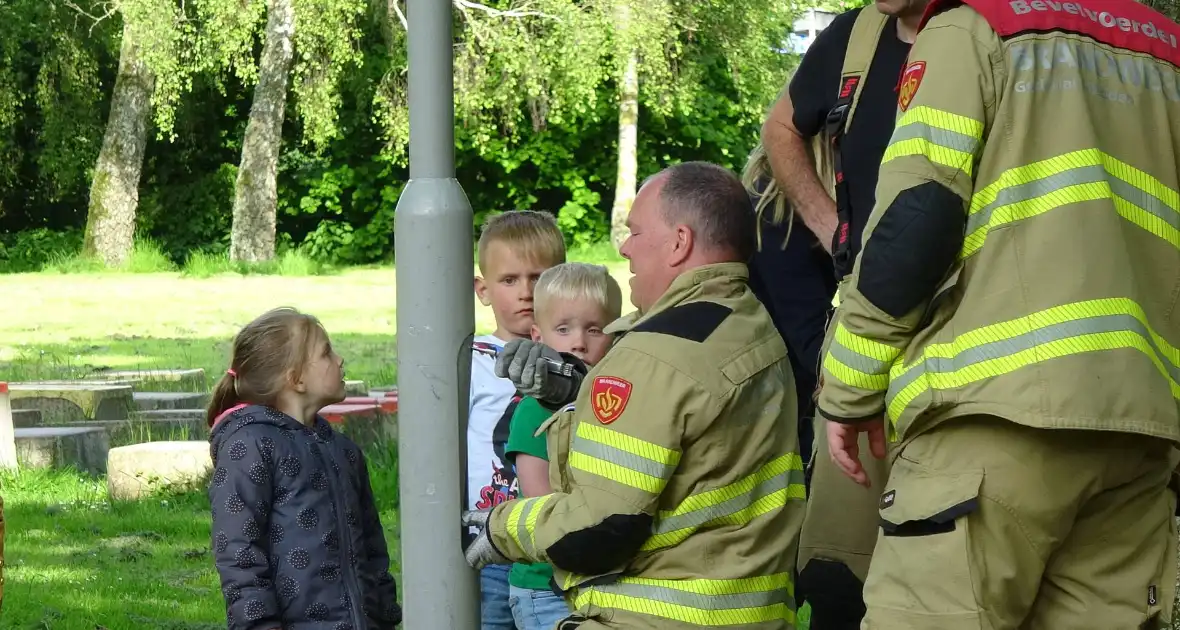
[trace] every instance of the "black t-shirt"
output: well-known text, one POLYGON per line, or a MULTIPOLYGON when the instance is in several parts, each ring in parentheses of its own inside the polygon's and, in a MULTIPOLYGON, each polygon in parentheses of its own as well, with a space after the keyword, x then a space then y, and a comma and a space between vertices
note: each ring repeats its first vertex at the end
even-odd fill
MULTIPOLYGON (((890 18, 884 27, 875 54, 861 88, 862 92, 854 117, 842 143, 843 168, 848 186, 851 211, 852 257, 861 250, 862 235, 873 207, 880 163, 893 131, 897 107, 896 87, 910 50, 910 45, 897 38, 896 18, 890 18)), ((840 15, 820 33, 805 55, 790 84, 789 91, 794 109, 793 122, 797 130, 809 138, 822 131, 826 117, 836 103, 844 57, 859 8, 840 15)))

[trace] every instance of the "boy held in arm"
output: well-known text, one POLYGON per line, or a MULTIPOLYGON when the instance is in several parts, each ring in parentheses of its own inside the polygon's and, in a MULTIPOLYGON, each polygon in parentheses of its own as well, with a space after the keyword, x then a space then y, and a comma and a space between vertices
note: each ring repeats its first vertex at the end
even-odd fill
MULTIPOLYGON (((494 334, 477 336, 474 341, 503 347, 510 339, 530 337, 533 325, 533 290, 543 271, 564 262, 566 253, 563 238, 552 215, 536 211, 510 211, 491 217, 483 227, 478 244, 479 275, 474 277, 474 290, 479 301, 492 309, 496 324, 494 334)), ((493 437, 498 423, 514 397, 515 388, 510 380, 494 376, 494 358, 473 352, 471 368, 467 458, 468 495, 466 509, 489 509, 517 496, 517 481, 511 467, 504 460, 503 449, 497 450, 493 437)), ((481 571, 481 630, 514 630, 515 624, 509 604, 508 566, 488 566, 481 571)))
MULTIPOLYGON (((535 319, 530 336, 559 352, 573 354, 591 367, 600 361, 610 348, 614 335, 602 332, 607 325, 621 316, 621 289, 604 266, 581 263, 566 263, 546 270, 540 277, 535 288, 535 319)), ((521 496, 534 497, 551 494, 545 432, 539 432, 540 426, 553 414, 532 397, 525 397, 518 403, 512 416, 506 451, 507 459, 514 465, 521 496)), ((514 563, 509 574, 512 611, 519 630, 550 630, 571 613, 567 605, 550 587, 553 574, 552 566, 544 563, 514 563)))

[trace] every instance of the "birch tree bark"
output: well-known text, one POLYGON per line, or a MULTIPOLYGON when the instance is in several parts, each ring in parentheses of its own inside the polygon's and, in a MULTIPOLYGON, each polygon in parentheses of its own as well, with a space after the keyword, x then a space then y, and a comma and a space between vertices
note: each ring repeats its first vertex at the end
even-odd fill
POLYGON ((92 180, 83 248, 83 255, 99 258, 109 267, 116 267, 125 263, 132 249, 138 200, 138 190, 151 116, 151 99, 155 86, 155 77, 141 56, 141 49, 133 30, 124 24, 119 65, 106 131, 92 180))
POLYGON ((620 247, 629 234, 626 222, 637 191, 637 148, 639 108, 638 63, 636 50, 629 53, 619 84, 618 157, 614 200, 611 215, 611 238, 616 248, 620 247))
POLYGON ((275 251, 277 195, 277 166, 281 144, 283 123, 294 52, 295 18, 293 0, 269 0, 265 40, 258 72, 258 81, 243 142, 242 155, 235 190, 231 235, 230 258, 236 261, 257 262, 273 259, 275 251))

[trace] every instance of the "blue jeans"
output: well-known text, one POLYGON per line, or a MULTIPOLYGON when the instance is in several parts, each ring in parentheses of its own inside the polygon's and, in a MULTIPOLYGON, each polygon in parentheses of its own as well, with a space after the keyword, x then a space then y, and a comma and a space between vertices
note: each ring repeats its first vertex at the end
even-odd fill
POLYGON ((510 601, 512 612, 519 630, 554 630, 559 622, 569 616, 571 612, 564 600, 551 591, 520 588, 515 586, 510 586, 510 601))
POLYGON ((514 621, 513 615, 509 602, 509 589, 508 576, 510 565, 488 565, 481 570, 480 576, 481 598, 481 630, 518 630, 514 621))

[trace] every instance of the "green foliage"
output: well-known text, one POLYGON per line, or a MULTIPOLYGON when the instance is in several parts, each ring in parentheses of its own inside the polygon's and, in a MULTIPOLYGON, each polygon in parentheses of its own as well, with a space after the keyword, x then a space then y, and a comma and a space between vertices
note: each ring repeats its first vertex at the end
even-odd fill
MULTIPOLYGON (((555 213, 571 248, 588 248, 607 239, 617 157, 617 46, 626 42, 612 29, 620 0, 493 0, 456 11, 456 173, 475 211, 475 226, 490 212, 530 207, 555 213)), ((393 257, 394 210, 408 175, 405 31, 397 14, 406 4, 347 0, 299 0, 297 4, 297 73, 293 80, 278 169, 278 239, 281 251, 329 266, 390 262, 393 257), (298 13, 319 10, 314 20, 298 13)), ((76 252, 85 218, 91 172, 101 141, 120 52, 122 26, 117 15, 95 25, 72 10, 33 0, 6 0, 23 19, 0 23, 0 271, 33 271, 76 252)), ((221 262, 227 249, 241 142, 252 101, 265 0, 188 0, 182 21, 177 4, 150 17, 141 12, 161 0, 135 0, 125 13, 156 35, 155 50, 180 47, 178 59, 188 66, 169 73, 176 99, 159 94, 156 123, 162 126, 160 107, 174 102, 167 138, 149 139, 140 187, 137 234, 155 241, 167 259, 190 275, 283 272, 235 268, 221 262)), ((677 161, 704 159, 740 169, 757 136, 763 114, 783 84, 796 58, 775 52, 790 29, 795 5, 767 0, 669 0, 648 4, 633 2, 632 40, 642 49, 639 178, 677 161)), ((101 16, 101 6, 78 3, 87 11, 101 16)))
POLYGON ((47 228, 34 228, 8 235, 0 240, 0 272, 8 273, 37 272, 48 263, 73 255, 81 248, 83 233, 79 230, 54 231, 47 228))
POLYGON ((167 256, 156 242, 149 238, 136 238, 130 256, 121 268, 108 268, 101 260, 74 252, 59 251, 51 256, 41 269, 46 272, 62 274, 80 274, 106 272, 139 273, 158 273, 175 271, 176 266, 167 256))
POLYGON ((226 254, 213 254, 200 251, 195 252, 187 258, 182 270, 182 276, 196 278, 207 278, 223 274, 256 275, 273 275, 291 277, 321 276, 336 273, 336 269, 312 258, 299 250, 286 250, 273 260, 256 263, 230 260, 226 254))

